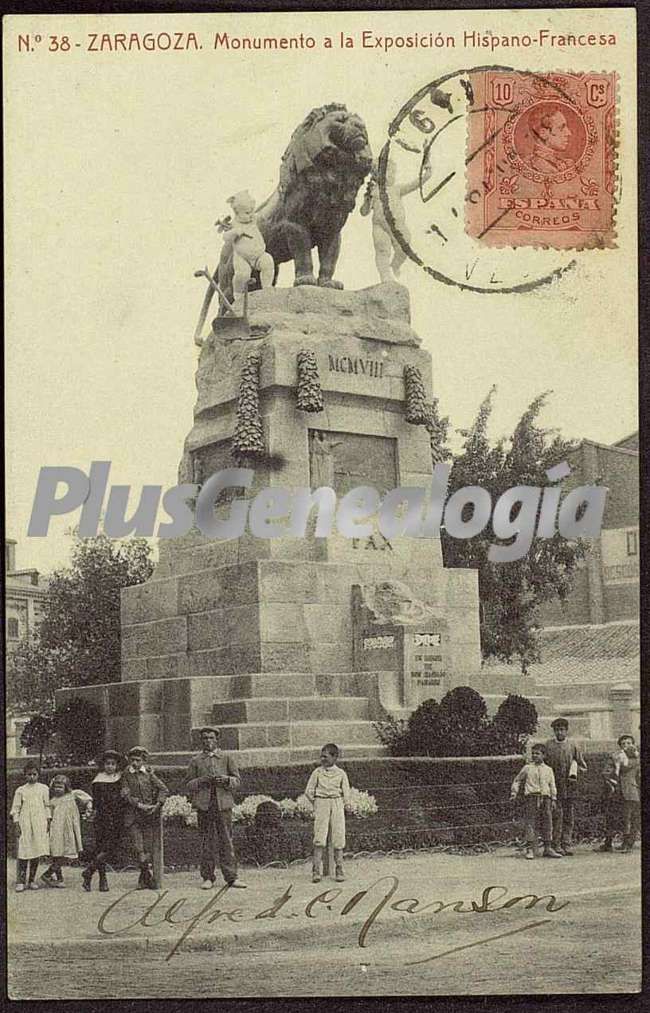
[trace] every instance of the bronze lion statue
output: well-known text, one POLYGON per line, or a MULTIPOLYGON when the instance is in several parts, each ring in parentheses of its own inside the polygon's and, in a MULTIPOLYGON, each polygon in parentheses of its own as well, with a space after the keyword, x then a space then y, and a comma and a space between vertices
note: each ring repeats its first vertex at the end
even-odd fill
MULTIPOLYGON (((372 165, 372 155, 364 122, 359 116, 348 112, 345 105, 333 103, 312 110, 293 134, 281 161, 279 184, 270 196, 256 211, 256 221, 275 264, 274 285, 280 264, 293 259, 295 267, 294 285, 316 285, 335 288, 343 287, 333 276, 339 255, 341 232, 348 216, 354 208, 357 194, 372 165), (318 249, 319 265, 318 279, 314 273, 312 251, 318 249)), ((226 233, 217 274, 218 284, 228 299, 232 301, 232 246, 226 233)))

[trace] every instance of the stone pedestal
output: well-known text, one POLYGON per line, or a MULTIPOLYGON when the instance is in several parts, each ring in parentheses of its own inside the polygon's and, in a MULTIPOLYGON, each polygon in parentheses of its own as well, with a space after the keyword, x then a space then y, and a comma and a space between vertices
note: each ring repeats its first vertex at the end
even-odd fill
MULTIPOLYGON (((191 749, 198 725, 209 720, 221 725, 223 747, 249 750, 249 762, 311 758, 325 740, 337 741, 349 756, 381 751, 371 721, 391 709, 412 708, 428 695, 438 697, 454 685, 471 683, 480 665, 476 571, 443 568, 439 539, 369 537, 349 540, 341 536, 261 539, 247 533, 233 541, 214 541, 195 530, 184 537, 160 543, 160 560, 151 581, 122 592, 122 683, 90 691, 105 710, 111 744, 122 749, 137 739, 155 753, 168 756, 191 749), (386 581, 398 581, 437 618, 421 627, 403 627, 400 663, 394 655, 363 651, 353 636, 352 586, 374 587, 386 581), (442 652, 434 651, 416 635, 443 636, 442 652), (443 660, 424 660, 423 651, 443 660)), ((235 465, 231 453, 241 369, 252 349, 261 352, 260 401, 266 453, 244 498, 251 500, 262 487, 294 490, 319 486, 313 442, 322 433, 332 454, 326 460, 338 496, 360 485, 370 485, 381 493, 398 486, 429 487, 432 469, 427 429, 406 423, 404 415, 404 367, 419 368, 429 397, 432 390, 431 359, 410 327, 408 290, 394 283, 354 292, 311 287, 263 290, 250 295, 249 315, 254 332, 266 331, 265 337, 228 341, 214 333, 202 347, 197 374, 197 405, 178 474, 182 483, 235 465), (297 355, 307 348, 316 356, 325 410, 308 414, 296 408, 297 355)))

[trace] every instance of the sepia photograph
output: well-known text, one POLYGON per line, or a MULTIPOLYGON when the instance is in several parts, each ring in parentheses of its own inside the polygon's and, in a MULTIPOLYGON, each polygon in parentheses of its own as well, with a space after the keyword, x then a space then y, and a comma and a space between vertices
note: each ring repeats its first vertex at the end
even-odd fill
POLYGON ((5 343, 5 658, 8 995, 13 1000, 180 999, 629 995, 641 991, 641 782, 636 13, 634 7, 117 13, 13 13, 4 17, 5 343))

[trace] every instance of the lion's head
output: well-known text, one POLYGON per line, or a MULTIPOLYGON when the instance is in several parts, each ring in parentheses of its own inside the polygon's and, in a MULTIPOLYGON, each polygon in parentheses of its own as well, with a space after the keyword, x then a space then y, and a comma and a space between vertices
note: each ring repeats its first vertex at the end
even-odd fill
POLYGON ((282 159, 280 174, 280 188, 285 189, 298 177, 315 166, 324 166, 331 162, 347 163, 351 172, 363 178, 372 167, 372 157, 365 125, 361 117, 348 111, 345 105, 333 103, 311 111, 302 123, 294 132, 282 159))

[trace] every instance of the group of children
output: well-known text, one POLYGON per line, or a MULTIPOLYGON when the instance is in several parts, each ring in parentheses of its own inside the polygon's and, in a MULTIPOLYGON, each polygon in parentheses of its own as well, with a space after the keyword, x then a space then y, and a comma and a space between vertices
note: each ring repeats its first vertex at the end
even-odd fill
MULTIPOLYGON (((154 821, 168 793, 166 786, 146 764, 147 750, 137 746, 128 752, 129 764, 123 772, 118 769, 120 754, 109 749, 102 756, 102 768, 91 784, 92 796, 78 789, 72 789, 68 778, 58 773, 47 787, 38 781, 39 769, 33 762, 24 766, 25 783, 16 790, 11 811, 19 840, 16 892, 40 887, 36 879, 40 858, 50 855, 50 865, 40 878, 44 885, 63 888, 62 862, 77 859, 82 848, 79 807, 94 815, 95 852, 82 874, 82 888, 90 892, 94 873, 98 871, 100 892, 108 891, 107 864, 125 830, 140 864, 139 889, 153 888, 151 856, 154 821)), ((578 772, 587 768, 579 749, 568 737, 568 722, 561 717, 553 723, 554 740, 532 746, 532 758, 514 778, 510 795, 523 801, 527 859, 533 859, 541 836, 544 857, 559 858, 572 855, 573 806, 578 772)), ((305 793, 314 808, 314 828, 312 879, 315 884, 322 880, 324 850, 330 839, 334 852, 336 882, 345 881, 342 859, 345 845, 345 806, 351 790, 346 772, 338 766, 339 748, 330 742, 321 749, 320 765, 311 773, 305 793)), ((598 851, 612 851, 617 813, 622 809, 624 828, 622 852, 631 852, 640 828, 640 754, 631 735, 622 735, 618 741, 618 752, 607 759, 603 772, 603 809, 605 816, 605 840, 598 851)))
MULTIPOLYGON (((553 722, 554 739, 545 744, 537 743, 531 749, 531 761, 526 763, 513 780, 510 797, 522 800, 525 831, 525 859, 534 860, 539 837, 543 845, 543 857, 560 858, 572 855, 573 808, 579 770, 586 771, 586 766, 578 748, 568 737, 568 722, 561 718, 553 722)), ((623 816, 623 839, 620 851, 626 853, 632 852, 640 827, 640 765, 639 752, 632 735, 622 735, 618 740, 618 751, 606 759, 602 774, 603 781, 601 799, 605 825, 605 841, 597 850, 611 853, 619 814, 623 816)))
POLYGON ((10 813, 18 839, 16 892, 38 889, 40 885, 57 888, 65 887, 62 868, 64 862, 78 859, 82 846, 80 810, 84 810, 94 823, 95 847, 90 861, 82 873, 82 888, 89 893, 95 871, 99 876, 99 891, 108 892, 107 865, 115 853, 125 830, 141 867, 138 888, 153 888, 151 850, 154 821, 168 793, 165 785, 145 764, 147 749, 137 746, 128 752, 129 763, 124 771, 118 770, 122 755, 112 750, 104 751, 101 766, 91 785, 91 794, 72 788, 69 778, 59 773, 52 778, 49 787, 39 782, 39 768, 31 761, 24 766, 25 783, 16 789, 10 813), (49 866, 37 882, 38 863, 44 856, 49 858, 49 866))
MULTIPOLYGON (((31 761, 24 766, 25 783, 15 791, 11 812, 18 838, 17 892, 38 889, 37 875, 40 859, 49 855, 50 865, 40 878, 41 885, 64 888, 62 867, 65 860, 77 860, 82 849, 80 809, 91 815, 94 825, 95 847, 91 859, 82 874, 82 889, 90 892, 95 871, 99 876, 99 891, 109 891, 107 866, 125 832, 140 866, 139 889, 153 888, 151 860, 152 836, 156 818, 168 793, 167 787, 146 764, 147 750, 136 745, 128 754, 128 766, 119 771, 120 754, 111 750, 104 751, 100 769, 91 785, 92 795, 72 787, 68 778, 58 773, 48 787, 38 781, 39 767, 31 761)), ((344 806, 349 797, 350 787, 347 775, 336 763, 340 749, 333 743, 327 743, 321 751, 321 764, 310 776, 305 793, 314 806, 314 839, 313 882, 321 881, 323 853, 330 837, 334 850, 336 881, 345 879, 342 860, 345 843, 345 821, 344 806)))
POLYGON ((77 859, 81 848, 81 833, 79 805, 92 809, 92 797, 81 790, 72 790, 69 779, 64 775, 55 775, 48 787, 38 781, 39 770, 36 764, 30 762, 24 767, 25 783, 16 790, 10 814, 14 822, 18 839, 18 862, 16 892, 40 888, 36 879, 40 858, 50 856, 50 865, 40 878, 44 885, 60 888, 64 887, 62 868, 65 859, 77 859))

